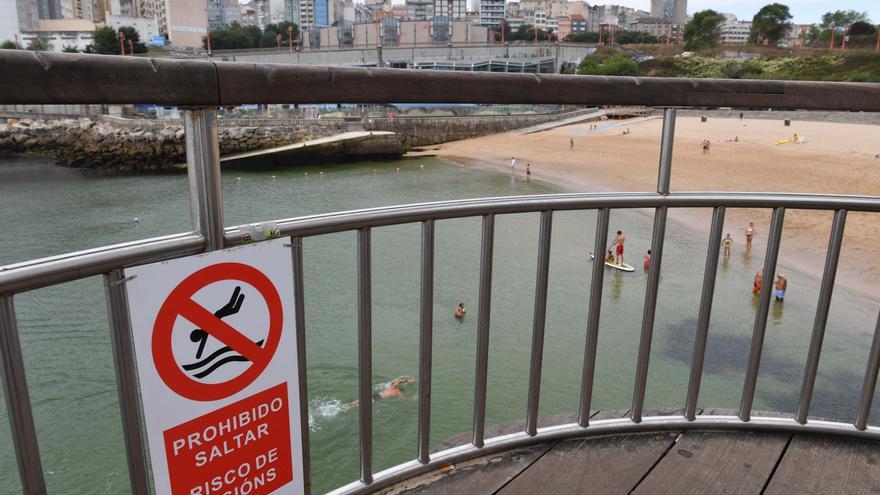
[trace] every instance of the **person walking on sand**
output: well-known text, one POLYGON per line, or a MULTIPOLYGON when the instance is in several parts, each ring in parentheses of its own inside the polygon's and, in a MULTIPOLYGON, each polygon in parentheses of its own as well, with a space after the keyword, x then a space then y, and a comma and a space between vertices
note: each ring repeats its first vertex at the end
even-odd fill
POLYGON ((574 148, 574 142, 573 138, 570 138, 569 150, 572 151, 574 148))
POLYGON ((724 238, 722 243, 724 250, 724 256, 727 257, 730 255, 731 248, 732 244, 732 238, 730 233, 727 233, 725 238, 724 238))
POLYGON ((754 278, 753 285, 753 294, 757 295, 760 293, 762 286, 763 268, 760 268, 756 273, 754 278))
POLYGON ((526 168, 526 173, 527 181, 530 181, 531 172, 530 167, 530 163, 527 163, 526 168))
POLYGON ((782 273, 778 273, 775 285, 775 300, 778 302, 783 302, 785 294, 787 287, 787 280, 782 273))
POLYGON ((624 252, 624 248, 625 236, 619 229, 617 232, 617 236, 612 244, 612 246, 616 245, 616 259, 617 265, 622 265, 624 261, 624 257, 623 256, 624 252))
POLYGON ((746 244, 746 251, 750 250, 752 246, 752 240, 756 232, 753 221, 749 223, 745 230, 746 244))
POLYGON ((707 139, 702 141, 702 150, 703 154, 708 154, 710 151, 710 141, 707 139))

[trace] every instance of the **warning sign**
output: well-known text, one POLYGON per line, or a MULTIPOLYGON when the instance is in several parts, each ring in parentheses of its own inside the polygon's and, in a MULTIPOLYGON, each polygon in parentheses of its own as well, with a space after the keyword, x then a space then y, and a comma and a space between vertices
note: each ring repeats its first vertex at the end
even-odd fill
POLYGON ((278 239, 245 246, 126 270, 131 321, 154 480, 157 493, 200 495, 304 494, 297 374, 290 239, 278 239))

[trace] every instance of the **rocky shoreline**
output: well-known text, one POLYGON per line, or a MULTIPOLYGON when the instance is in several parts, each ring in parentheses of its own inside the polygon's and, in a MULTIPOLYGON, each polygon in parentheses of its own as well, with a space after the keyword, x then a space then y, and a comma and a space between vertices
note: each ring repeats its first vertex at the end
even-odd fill
MULTIPOLYGON (((0 124, 0 152, 28 154, 40 154, 53 157, 57 164, 64 166, 127 171, 154 171, 175 170, 186 161, 185 150, 185 132, 182 125, 148 122, 141 126, 119 126, 86 118, 52 120, 24 119, 9 119, 0 124)), ((254 127, 221 126, 218 131, 221 155, 264 149, 331 135, 335 132, 343 132, 344 128, 336 130, 330 127, 278 126, 254 127)))

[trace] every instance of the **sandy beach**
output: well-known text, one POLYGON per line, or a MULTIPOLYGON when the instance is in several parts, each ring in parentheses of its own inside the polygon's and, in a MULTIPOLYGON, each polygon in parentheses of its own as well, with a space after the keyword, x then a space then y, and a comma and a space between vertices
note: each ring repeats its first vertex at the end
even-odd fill
MULTIPOLYGON (((707 123, 694 116, 677 118, 671 184, 672 192, 697 191, 801 192, 858 195, 880 195, 880 159, 874 158, 880 151, 880 126, 819 122, 793 121, 787 128, 781 120, 748 120, 714 118, 710 116, 707 123), (778 140, 791 139, 796 134, 805 141, 799 144, 776 144, 778 140), (704 154, 700 143, 707 138, 711 143, 708 153, 704 154)), ((510 173, 511 156, 517 159, 516 173, 523 175, 526 163, 531 163, 532 179, 548 182, 572 192, 627 191, 656 191, 662 119, 649 119, 611 120, 560 127, 548 131, 520 136, 509 133, 447 143, 414 154, 431 154, 468 166, 492 168, 510 173), (574 139, 574 150, 569 150, 569 140, 574 139)), ((880 301, 880 215, 850 212, 847 217, 843 249, 836 283, 880 301)), ((832 218, 831 212, 786 211, 780 262, 811 276, 821 278, 832 218)), ((770 210, 733 209, 727 212, 725 229, 735 240, 734 250, 745 249, 744 228, 752 220, 757 231, 752 252, 763 256, 771 214, 770 210)), ((710 210, 672 211, 670 219, 688 224, 702 234, 708 231, 710 210)), ((700 252, 705 249, 705 234, 698 241, 700 252)))

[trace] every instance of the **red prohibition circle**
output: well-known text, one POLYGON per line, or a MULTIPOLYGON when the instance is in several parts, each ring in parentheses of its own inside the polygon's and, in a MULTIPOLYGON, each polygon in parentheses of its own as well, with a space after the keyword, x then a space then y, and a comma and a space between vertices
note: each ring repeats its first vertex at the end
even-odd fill
POLYGON ((241 263, 227 262, 205 267, 188 276, 173 289, 159 310, 154 324, 152 338, 152 352, 155 366, 160 377, 168 387, 178 394, 191 400, 210 401, 226 398, 246 388, 266 369, 279 345, 283 324, 283 311, 280 296, 270 279, 257 269, 241 263), (203 383, 195 380, 183 372, 173 356, 171 340, 174 323, 178 317, 182 317, 204 330, 251 361, 251 365, 239 376, 221 383, 203 383), (195 293, 213 283, 227 280, 237 280, 253 286, 265 300, 269 314, 269 330, 262 347, 258 346, 243 334, 217 317, 192 299, 195 293))

